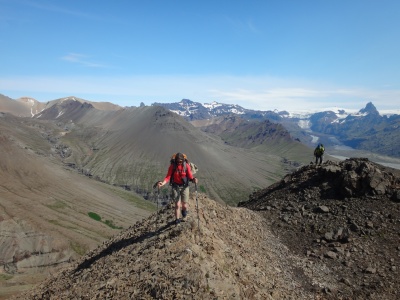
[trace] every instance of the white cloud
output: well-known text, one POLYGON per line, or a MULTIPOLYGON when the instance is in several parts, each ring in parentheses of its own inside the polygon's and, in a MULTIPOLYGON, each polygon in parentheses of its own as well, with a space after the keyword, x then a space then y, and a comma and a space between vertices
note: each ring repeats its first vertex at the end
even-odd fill
MULTIPOLYGON (((294 111, 325 108, 330 107, 339 107, 351 109, 362 109, 368 101, 372 101, 379 110, 398 108, 398 100, 400 96, 400 90, 390 89, 373 90, 366 88, 335 87, 316 82, 266 77, 204 76, 141 76, 119 77, 28 77, 0 78, 0 92, 11 97, 30 96, 44 102, 43 95, 49 100, 72 95, 94 101, 109 101, 124 106, 138 105, 139 101, 152 102, 174 102, 186 98, 202 103, 216 101, 223 103, 238 104, 248 109, 271 110, 276 109, 294 111), (53 94, 58 96, 49 99, 53 94)), ((68 61, 81 63, 82 55, 69 55, 68 61)))

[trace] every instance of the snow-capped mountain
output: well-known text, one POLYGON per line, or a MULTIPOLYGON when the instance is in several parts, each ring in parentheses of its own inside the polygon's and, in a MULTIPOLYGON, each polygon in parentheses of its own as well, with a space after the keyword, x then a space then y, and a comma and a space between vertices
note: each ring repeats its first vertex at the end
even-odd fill
POLYGON ((260 119, 267 118, 271 120, 292 119, 298 120, 301 123, 306 123, 315 115, 328 113, 335 123, 345 119, 349 116, 358 117, 362 117, 372 113, 388 117, 400 114, 400 110, 382 111, 384 112, 379 113, 373 104, 369 102, 366 107, 360 110, 351 109, 351 110, 338 107, 334 107, 316 111, 286 111, 271 110, 265 111, 247 109, 235 104, 225 104, 214 101, 210 103, 205 103, 195 102, 188 99, 183 99, 179 102, 173 103, 160 103, 156 102, 151 105, 164 107, 188 120, 204 119, 232 114, 239 115, 248 119, 260 119))
POLYGON ((242 115, 247 110, 237 105, 223 104, 216 102, 202 104, 198 102, 194 102, 188 99, 184 99, 177 103, 172 103, 168 104, 160 103, 155 103, 152 105, 162 106, 167 108, 171 111, 186 118, 194 119, 200 119, 219 116, 232 113, 242 115))
POLYGON ((268 120, 284 125, 293 138, 300 140, 304 143, 311 146, 316 143, 321 142, 328 146, 341 145, 395 157, 400 157, 400 115, 392 112, 387 112, 382 116, 371 102, 367 103, 365 107, 357 111, 353 110, 351 111, 339 108, 334 108, 323 111, 315 112, 262 111, 246 109, 238 105, 226 104, 215 102, 203 104, 186 99, 183 100, 177 103, 153 103, 152 105, 162 106, 180 115, 189 121, 200 120, 229 115, 235 115, 249 121, 261 121, 268 120))
POLYGON ((199 120, 228 115, 230 114, 239 115, 245 119, 254 119, 263 120, 267 119, 277 121, 281 118, 280 113, 287 114, 287 112, 262 111, 258 111, 244 108, 238 105, 230 104, 224 104, 216 102, 202 104, 198 102, 194 102, 188 99, 184 99, 177 103, 153 103, 152 106, 160 106, 164 107, 173 112, 181 116, 190 121, 195 120, 199 120))

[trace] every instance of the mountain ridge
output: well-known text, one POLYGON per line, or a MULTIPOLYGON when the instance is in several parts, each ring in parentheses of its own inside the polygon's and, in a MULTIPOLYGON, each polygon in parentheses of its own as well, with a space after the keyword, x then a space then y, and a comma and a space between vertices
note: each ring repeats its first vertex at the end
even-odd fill
POLYGON ((192 193, 189 202, 189 220, 175 226, 172 206, 167 206, 116 235, 37 287, 16 297, 20 299, 69 299, 76 296, 85 299, 99 298, 140 299, 207 299, 211 298, 250 299, 397 299, 399 279, 398 232, 400 228, 400 176, 400 171, 382 167, 365 159, 351 159, 341 162, 326 162, 320 167, 304 166, 270 187, 254 193, 238 207, 231 207, 220 204, 201 193, 192 193))
POLYGON ((344 145, 355 149, 368 151, 383 155, 400 158, 400 135, 397 130, 400 125, 400 114, 394 114, 381 116, 372 102, 368 102, 365 107, 354 113, 348 113, 342 109, 336 108, 336 112, 331 110, 305 114, 293 114, 286 111, 266 111, 248 110, 236 105, 227 105, 215 102, 211 104, 204 105, 185 99, 178 103, 153 103, 153 105, 160 105, 175 112, 196 124, 198 120, 216 118, 233 114, 249 121, 262 121, 267 119, 276 123, 282 124, 289 131, 293 138, 300 141, 306 145, 313 147, 318 143, 322 143, 326 146, 333 147, 344 145), (363 131, 356 130, 361 127, 363 131))
MULTIPOLYGON (((357 113, 347 112, 343 109, 338 108, 306 114, 295 114, 285 111, 263 111, 246 109, 238 105, 226 104, 215 102, 203 104, 184 99, 177 103, 162 103, 154 102, 152 106, 161 106, 170 110, 190 121, 200 120, 235 114, 246 120, 261 121, 268 119, 273 122, 282 124, 290 133, 293 138, 300 141, 309 147, 313 147, 319 142, 333 148, 344 146, 356 149, 393 157, 400 157, 399 147, 400 139, 396 129, 400 126, 400 114, 392 113, 381 116, 372 102, 368 102, 365 108, 360 109, 357 113), (365 130, 361 133, 353 129, 362 126, 365 130), (350 127, 349 123, 355 124, 350 127), (392 145, 394 140, 396 144, 392 145)), ((90 103, 97 109, 107 111, 124 109, 108 102, 93 102, 70 96, 47 102, 45 109, 63 101, 68 100, 90 103)), ((1 95, 0 108, 8 112, 20 110, 22 108, 10 108, 15 105, 11 99, 1 95)), ((28 112, 26 106, 24 116, 33 115, 32 108, 28 112)), ((31 103, 27 99, 25 103, 31 103)))

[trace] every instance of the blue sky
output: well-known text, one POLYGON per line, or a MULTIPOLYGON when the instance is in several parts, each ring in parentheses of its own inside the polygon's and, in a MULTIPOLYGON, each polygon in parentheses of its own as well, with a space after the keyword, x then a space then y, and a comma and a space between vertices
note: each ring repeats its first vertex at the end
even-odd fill
POLYGON ((93 1, 71 0, 0 0, 0 93, 13 98, 29 96, 43 102, 72 95, 92 101, 107 101, 123 106, 137 106, 142 102, 148 105, 154 102, 177 102, 184 98, 203 103, 218 102, 241 105, 246 108, 265 110, 285 109, 290 111, 334 107, 361 109, 371 100, 379 110, 399 109, 400 87, 400 0, 277 0, 251 1, 231 0, 173 1, 99 0, 93 1))

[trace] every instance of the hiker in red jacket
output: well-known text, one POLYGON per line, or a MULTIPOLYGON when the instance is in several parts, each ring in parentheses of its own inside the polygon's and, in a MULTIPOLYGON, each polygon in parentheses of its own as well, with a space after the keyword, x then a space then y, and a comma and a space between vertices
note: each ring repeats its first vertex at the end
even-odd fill
POLYGON ((193 176, 190 165, 185 158, 184 154, 180 153, 177 153, 174 158, 171 162, 166 176, 163 181, 158 182, 158 187, 160 188, 168 182, 169 182, 172 187, 172 198, 175 203, 175 210, 176 224, 180 224, 181 220, 179 217, 181 211, 182 219, 181 221, 185 221, 188 213, 189 187, 189 181, 191 181, 197 185, 198 180, 193 176))

